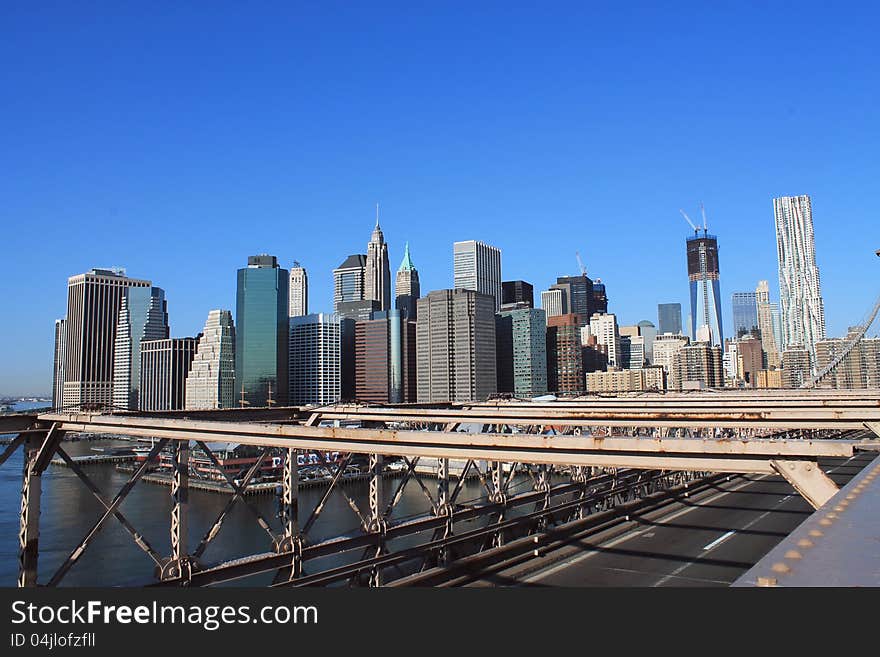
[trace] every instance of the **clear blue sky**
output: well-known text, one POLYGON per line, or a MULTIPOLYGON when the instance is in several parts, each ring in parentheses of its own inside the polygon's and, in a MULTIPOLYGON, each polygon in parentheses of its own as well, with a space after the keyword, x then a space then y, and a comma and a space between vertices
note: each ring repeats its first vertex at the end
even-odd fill
POLYGON ((657 302, 688 301, 683 241, 690 231, 677 209, 696 215, 704 201, 711 231, 719 236, 724 322, 731 328, 730 294, 769 279, 774 300, 778 291, 772 197, 810 193, 829 334, 838 335, 862 318, 878 292, 880 229, 875 193, 880 179, 880 61, 876 29, 880 15, 875 3, 596 3, 417 3, 72 3, 6 2, 0 8, 0 181, 2 320, 0 324, 0 394, 50 392, 53 320, 65 314, 67 277, 95 266, 119 266, 166 289, 172 336, 196 335, 211 308, 235 308, 235 271, 254 253, 275 253, 286 268, 297 258, 309 269, 313 311, 332 311, 332 270, 350 253, 365 252, 378 200, 394 271, 408 239, 425 291, 452 286, 452 241, 477 238, 502 248, 504 279, 523 278, 543 290, 559 275, 577 273, 575 251, 579 249, 590 275, 606 281, 613 311, 623 324, 656 318, 657 302))

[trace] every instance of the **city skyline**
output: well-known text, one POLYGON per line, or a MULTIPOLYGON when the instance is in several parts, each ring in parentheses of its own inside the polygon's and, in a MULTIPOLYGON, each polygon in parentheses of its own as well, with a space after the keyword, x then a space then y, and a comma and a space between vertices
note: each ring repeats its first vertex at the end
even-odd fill
POLYGON ((213 37, 194 58, 191 33, 200 33, 201 14, 182 8, 179 25, 163 25, 131 8, 108 11, 105 22, 92 22, 71 7, 53 24, 24 9, 10 14, 8 35, 0 52, 23 65, 3 72, 7 87, 16 91, 2 151, 5 243, 3 266, 7 321, 0 330, 0 395, 50 394, 54 320, 65 316, 66 278, 96 268, 124 265, 130 275, 166 289, 171 336, 196 336, 212 308, 235 308, 234 270, 253 253, 274 253, 285 270, 297 259, 309 272, 310 312, 332 312, 332 271, 348 254, 364 252, 376 200, 382 204, 382 226, 391 262, 399 263, 407 240, 418 263, 422 294, 451 286, 450 245, 476 238, 503 250, 503 280, 523 280, 544 291, 560 277, 580 274, 574 253, 579 250, 590 278, 609 284, 610 309, 624 326, 655 319, 657 303, 676 302, 689 307, 681 244, 688 232, 676 210, 705 202, 723 259, 722 324, 732 327, 728 295, 769 279, 771 301, 779 302, 772 198, 810 195, 828 336, 843 336, 871 305, 875 291, 852 281, 876 281, 880 227, 860 200, 877 178, 872 110, 879 100, 870 16, 855 22, 849 13, 803 6, 799 30, 779 34, 775 27, 791 18, 783 8, 745 8, 736 15, 706 7, 700 17, 706 28, 681 40, 680 13, 647 5, 634 13, 623 8, 570 7, 565 21, 557 10, 510 10, 504 34, 489 29, 500 17, 488 9, 472 18, 451 7, 429 14, 407 13, 411 24, 379 21, 369 40, 360 28, 368 10, 352 7, 321 42, 313 37, 333 13, 322 8, 248 20, 260 31, 260 47, 240 38, 240 16, 219 8, 207 29, 213 37), (800 80, 824 92, 801 104, 779 95, 779 80, 800 80), (444 41, 425 39, 443 32, 460 44, 452 57, 444 41), (165 42, 163 52, 143 58, 145 43, 165 42))

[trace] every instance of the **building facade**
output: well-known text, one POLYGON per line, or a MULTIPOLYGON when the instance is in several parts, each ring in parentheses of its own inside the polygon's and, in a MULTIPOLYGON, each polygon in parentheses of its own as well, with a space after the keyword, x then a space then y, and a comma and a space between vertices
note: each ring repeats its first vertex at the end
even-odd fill
POLYGON ((497 392, 495 319, 495 299, 489 295, 467 289, 433 291, 418 301, 417 338, 417 393, 419 402, 464 401, 482 400, 497 392))
POLYGON ((235 358, 235 384, 237 400, 246 402, 249 407, 261 407, 274 404, 286 405, 288 393, 289 273, 278 266, 276 257, 268 255, 249 256, 247 268, 238 269, 237 284, 236 337, 235 358))
POLYGON ((782 351, 781 358, 781 364, 782 368, 781 379, 782 387, 790 389, 800 388, 803 384, 810 382, 813 362, 812 356, 810 351, 804 347, 799 345, 792 345, 782 351))
POLYGON ((289 278, 289 317, 303 316, 308 314, 308 277, 306 269, 297 261, 294 261, 293 266, 290 271, 289 278))
POLYGON ((129 288, 151 288, 151 281, 128 278, 123 269, 93 269, 87 273, 68 278, 68 295, 64 345, 63 378, 61 406, 67 409, 104 409, 112 406, 116 335, 122 300, 129 288))
POLYGON ((365 297, 365 284, 366 256, 361 254, 354 254, 347 257, 345 261, 333 271, 334 279, 334 311, 338 311, 340 304, 363 301, 365 297))
POLYGON ((502 310, 507 306, 523 307, 534 308, 534 298, 533 287, 529 282, 519 280, 513 281, 502 281, 502 297, 501 304, 502 310))
POLYGON ((697 232, 686 240, 687 265, 690 289, 690 336, 696 338, 699 327, 708 326, 711 344, 723 345, 723 331, 721 307, 719 262, 717 237, 709 234, 704 230, 702 236, 697 232))
POLYGON ((590 334, 596 337, 597 344, 603 347, 607 358, 607 363, 609 367, 616 367, 620 366, 620 338, 615 314, 606 313, 602 314, 596 313, 590 317, 589 326, 590 334))
POLYGON ((384 235, 379 224, 377 205, 376 224, 368 244, 364 274, 364 299, 378 301, 380 309, 384 311, 390 310, 392 305, 391 290, 391 280, 388 251, 388 247, 384 239, 384 235))
POLYGON ((52 407, 57 410, 62 408, 64 372, 64 363, 66 346, 65 323, 65 319, 55 319, 54 340, 53 369, 52 407))
POLYGON ((197 346, 196 352, 186 380, 185 410, 205 410, 235 407, 235 332, 231 311, 218 309, 210 311, 197 346))
POLYGON ((564 312, 565 306, 565 300, 563 291, 559 289, 551 289, 541 292, 541 306, 548 320, 550 317, 559 316, 567 313, 564 312))
POLYGON ((815 344, 825 338, 825 323, 824 306, 820 288, 819 270, 816 263, 811 202, 809 195, 774 198, 774 210, 777 245, 782 333, 782 348, 786 349, 794 345, 803 346, 810 354, 812 363, 816 360, 815 344))
POLYGON ((396 301, 395 308, 400 311, 402 317, 406 320, 416 321, 417 315, 417 301, 420 296, 420 285, 418 271, 412 262, 408 242, 406 242, 404 256, 396 275, 395 288, 396 301))
POLYGON ((722 352, 720 347, 704 342, 700 342, 679 348, 673 359, 669 381, 669 390, 687 390, 696 389, 719 388, 724 385, 724 376, 722 352))
POLYGON ((289 348, 289 399, 291 405, 324 405, 339 402, 341 395, 341 374, 340 323, 337 315, 318 313, 290 319, 289 348))
POLYGON ((375 313, 373 319, 358 321, 355 325, 355 399, 359 402, 382 404, 408 403, 417 401, 412 389, 415 380, 412 374, 415 368, 415 326, 413 322, 403 319, 399 310, 375 313))
POLYGON ((153 340, 145 340, 141 343, 139 377, 139 411, 153 411, 181 410, 185 408, 186 396, 186 381, 198 346, 199 338, 184 337, 153 340))
POLYGON ((454 289, 472 290, 492 296, 495 304, 495 311, 500 310, 502 296, 501 289, 502 285, 501 270, 501 250, 495 247, 475 240, 454 242, 453 250, 454 278, 454 289))
POLYGON ((673 334, 682 334, 682 315, 680 303, 662 303, 658 305, 658 334, 670 333, 673 334))
MULTIPOLYGON (((501 311, 496 317, 496 345, 498 380, 498 392, 509 393, 519 397, 532 397, 544 394, 548 390, 547 373, 547 334, 546 317, 543 310, 526 307, 501 311)), ((525 303, 524 300, 512 303, 525 303)))
MULTIPOLYGON (((821 387, 839 389, 853 389, 880 388, 880 338, 870 338, 862 337, 832 372, 827 374, 817 385, 821 387)), ((822 371, 844 353, 847 344, 855 338, 858 328, 852 327, 846 337, 821 340, 816 343, 817 358, 815 371, 822 371)))
POLYGON ((777 328, 774 318, 778 315, 778 305, 770 303, 768 281, 762 280, 757 283, 755 295, 758 327, 764 353, 764 369, 777 369, 780 365, 780 359, 779 354, 781 346, 778 341, 777 328))
POLYGON ((757 337, 759 334, 759 325, 757 309, 757 292, 735 292, 732 296, 732 312, 734 327, 734 337, 738 339, 748 335, 753 335, 757 337))
POLYGON ((651 391, 661 391, 665 389, 665 374, 662 367, 656 366, 630 370, 612 370, 604 372, 591 372, 586 374, 586 393, 617 393, 651 391))
POLYGON ((135 410, 139 408, 140 360, 140 346, 142 341, 164 339, 169 337, 167 306, 163 289, 156 287, 134 287, 128 288, 122 298, 117 327, 114 352, 113 407, 118 410, 135 410))
POLYGON ((577 394, 582 393, 585 385, 583 355, 580 332, 581 326, 581 319, 577 315, 567 314, 548 318, 546 338, 547 344, 547 383, 549 392, 577 394))

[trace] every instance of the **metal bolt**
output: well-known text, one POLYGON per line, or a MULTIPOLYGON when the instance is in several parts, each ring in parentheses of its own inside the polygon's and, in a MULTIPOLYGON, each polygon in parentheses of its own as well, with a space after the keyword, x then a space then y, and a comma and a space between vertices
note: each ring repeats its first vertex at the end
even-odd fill
POLYGON ((799 552, 795 550, 789 550, 784 555, 786 559, 793 559, 798 560, 802 558, 802 554, 799 552))
POLYGON ((771 569, 775 572, 782 573, 786 573, 790 572, 791 568, 786 564, 782 562, 778 562, 773 565, 771 569))
POLYGON ((813 529, 808 532, 810 536, 817 537, 825 536, 823 531, 817 529, 813 529))
POLYGON ((828 526, 832 524, 832 520, 826 519, 828 518, 824 518, 819 521, 819 524, 824 526, 828 526))
POLYGON ((815 544, 814 543, 808 539, 804 538, 798 541, 797 545, 802 548, 807 548, 811 547, 815 544))
POLYGON ((757 586, 768 587, 773 587, 777 586, 777 579, 773 577, 758 577, 757 582, 757 586))

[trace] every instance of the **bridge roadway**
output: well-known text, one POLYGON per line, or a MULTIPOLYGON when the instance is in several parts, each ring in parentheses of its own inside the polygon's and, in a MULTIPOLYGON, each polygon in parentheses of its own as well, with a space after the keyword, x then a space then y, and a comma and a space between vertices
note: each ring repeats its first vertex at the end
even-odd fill
MULTIPOLYGON (((781 476, 746 475, 732 477, 704 491, 657 511, 632 516, 623 526, 579 539, 553 553, 546 553, 525 563, 505 568, 497 568, 456 583, 472 586, 583 587, 730 586, 814 513, 812 509, 781 476)), ((841 488, 876 457, 876 453, 858 453, 851 458, 821 459, 819 464, 841 488)), ((813 585, 823 580, 817 573, 813 585)))

